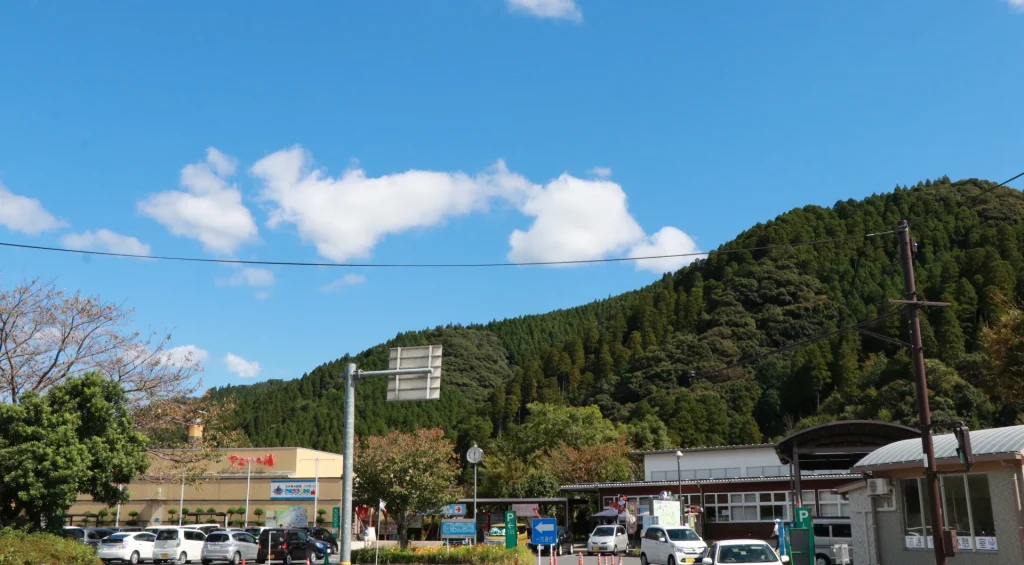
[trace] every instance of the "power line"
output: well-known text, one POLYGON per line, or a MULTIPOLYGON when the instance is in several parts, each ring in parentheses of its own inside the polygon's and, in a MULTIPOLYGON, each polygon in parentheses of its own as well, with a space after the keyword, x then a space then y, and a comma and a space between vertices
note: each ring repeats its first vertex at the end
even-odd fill
POLYGON ((1002 187, 1015 180, 1019 178, 1024 177, 1024 172, 1022 172, 1006 180, 995 186, 986 189, 980 192, 976 195, 972 201, 972 204, 976 203, 982 196, 998 188, 1002 187))
POLYGON ((734 253, 763 251, 786 247, 796 247, 867 238, 896 233, 891 230, 886 231, 842 238, 833 238, 802 242, 700 252, 633 257, 622 257, 580 260, 478 263, 343 263, 266 260, 221 259, 183 256, 160 256, 72 249, 56 247, 0 242, 0 247, 98 256, 170 261, 243 265, 303 267, 374 268, 463 268, 547 266, 625 262, 659 259, 706 256, 715 253, 734 253))

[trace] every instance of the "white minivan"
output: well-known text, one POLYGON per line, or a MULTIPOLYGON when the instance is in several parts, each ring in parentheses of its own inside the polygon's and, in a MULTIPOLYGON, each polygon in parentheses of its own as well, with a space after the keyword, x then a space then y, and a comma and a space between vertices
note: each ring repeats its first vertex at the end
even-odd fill
POLYGON ((640 560, 642 565, 675 565, 699 562, 708 545, 703 540, 693 529, 685 526, 651 526, 646 529, 642 535, 640 560))
POLYGON ((200 562, 206 534, 194 529, 178 527, 170 527, 157 529, 153 553, 153 559, 156 564, 171 562, 178 564, 183 564, 193 562, 200 562))

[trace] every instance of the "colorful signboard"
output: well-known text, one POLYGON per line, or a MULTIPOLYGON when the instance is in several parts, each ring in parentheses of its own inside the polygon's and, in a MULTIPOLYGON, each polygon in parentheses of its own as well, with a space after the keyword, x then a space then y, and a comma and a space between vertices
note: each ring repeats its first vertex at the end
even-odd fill
POLYGON ((466 506, 463 504, 451 504, 443 507, 441 514, 447 516, 466 516, 466 506))
POLYGON ((513 549, 517 548, 518 536, 516 517, 517 512, 514 510, 507 510, 504 514, 506 546, 507 549, 513 549))
POLYGON ((476 538, 476 524, 474 520, 468 519, 446 519, 441 521, 441 535, 442 539, 459 538, 476 538))
POLYGON ((273 480, 270 486, 270 500, 290 500, 294 501, 303 500, 313 501, 316 497, 316 481, 312 480, 273 480))
POLYGON ((290 507, 267 508, 265 512, 266 526, 270 528, 297 528, 309 526, 309 518, 307 506, 292 506, 290 507))
POLYGON ((228 456, 228 461, 232 467, 246 467, 251 463, 266 466, 274 466, 274 458, 273 454, 269 454, 262 456, 244 456, 232 454, 228 456))

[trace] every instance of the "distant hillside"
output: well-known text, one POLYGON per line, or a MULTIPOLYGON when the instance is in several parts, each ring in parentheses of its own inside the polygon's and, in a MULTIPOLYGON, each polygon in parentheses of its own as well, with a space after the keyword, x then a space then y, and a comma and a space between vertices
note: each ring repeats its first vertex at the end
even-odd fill
MULTIPOLYGON (((599 406, 605 417, 617 422, 645 423, 667 433, 667 443, 686 446, 759 442, 785 433, 791 427, 839 418, 878 418, 913 424, 915 415, 913 387, 906 352, 888 343, 851 332, 738 368, 716 371, 727 364, 844 325, 871 319, 890 309, 887 300, 903 294, 895 235, 863 236, 891 230, 899 219, 908 219, 920 247, 915 264, 919 288, 928 299, 952 302, 953 308, 932 310, 922 321, 937 423, 963 418, 975 426, 1014 422, 1022 407, 1005 405, 991 389, 979 332, 1008 304, 1024 295, 1024 199, 1019 192, 974 179, 952 183, 946 178, 825 208, 809 205, 750 228, 717 251, 771 247, 763 250, 713 254, 642 289, 570 309, 470 326, 451 326, 402 334, 355 357, 366 369, 386 367, 388 346, 443 343, 446 386, 440 403, 385 404, 382 382, 365 382, 358 398, 358 434, 381 434, 394 429, 441 426, 464 448, 474 441, 484 442, 522 419, 528 402, 599 406), (789 243, 833 239, 837 241, 793 247, 789 243)), ((337 451, 342 443, 341 359, 320 366, 298 379, 214 390, 215 396, 233 394, 238 401, 238 423, 255 445, 299 445, 337 451)), ((896 316, 874 329, 879 333, 902 337, 902 317, 896 316)), ((639 448, 650 442, 666 443, 666 434, 637 432, 631 439, 639 448)))

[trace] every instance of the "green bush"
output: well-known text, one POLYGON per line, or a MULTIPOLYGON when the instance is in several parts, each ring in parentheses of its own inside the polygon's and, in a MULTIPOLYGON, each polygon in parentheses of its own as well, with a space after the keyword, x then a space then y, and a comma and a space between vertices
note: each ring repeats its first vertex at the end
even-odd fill
MULTIPOLYGON (((462 546, 451 548, 450 552, 443 546, 410 548, 403 550, 396 546, 380 547, 379 561, 380 565, 412 565, 416 564, 435 565, 461 565, 465 564, 482 565, 514 565, 517 553, 519 565, 531 565, 535 558, 528 548, 521 546, 514 550, 508 550, 503 547, 478 544, 473 546, 462 546)), ((352 562, 356 564, 365 564, 374 563, 375 553, 373 547, 352 551, 352 562)))
POLYGON ((38 565, 42 564, 55 565, 102 565, 93 549, 77 541, 45 533, 29 533, 8 529, 0 529, 0 565, 38 565))

